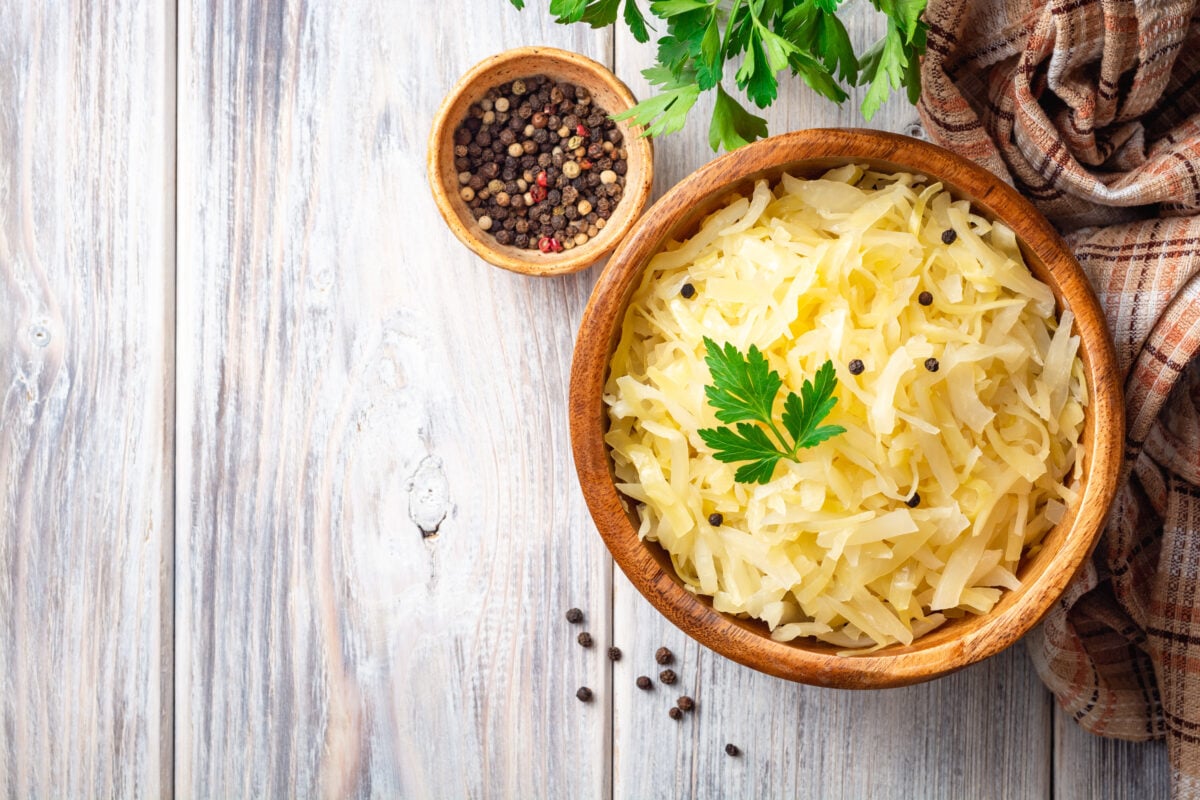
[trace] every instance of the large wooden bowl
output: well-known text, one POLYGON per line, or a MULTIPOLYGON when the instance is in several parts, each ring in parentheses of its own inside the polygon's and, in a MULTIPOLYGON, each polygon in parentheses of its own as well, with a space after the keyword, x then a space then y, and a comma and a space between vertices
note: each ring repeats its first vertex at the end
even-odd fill
POLYGON ((576 53, 548 47, 523 47, 508 50, 483 60, 462 76, 446 97, 435 116, 429 138, 427 154, 427 172, 435 202, 448 227, 461 242, 489 263, 517 273, 539 276, 561 275, 582 270, 608 255, 646 208, 653 180, 653 156, 651 142, 626 120, 617 122, 627 154, 624 192, 601 232, 584 245, 552 254, 498 243, 493 236, 479 227, 467 204, 460 198, 454 154, 454 132, 468 115, 469 108, 484 97, 490 89, 515 79, 541 75, 588 89, 598 105, 614 115, 628 110, 637 102, 629 88, 602 64, 576 53))
POLYGON ((839 688, 872 688, 904 685, 933 678, 999 653, 1031 629, 1056 601, 1094 548, 1116 489, 1123 436, 1123 407, 1113 348, 1102 312, 1081 268, 1049 223, 1018 193, 985 170, 939 147, 906 137, 871 131, 809 130, 773 137, 716 159, 678 184, 651 208, 620 245, 600 277, 583 318, 574 355, 570 392, 571 437, 579 480, 596 525, 617 563, 642 594, 675 625, 703 644, 729 658, 766 673, 801 682, 839 688), (615 488, 610 455, 603 439, 609 423, 601 395, 628 302, 646 263, 665 243, 692 235, 704 217, 737 193, 748 195, 756 178, 777 179, 783 172, 811 178, 845 163, 863 163, 880 170, 917 172, 941 181, 956 197, 968 199, 978 213, 1011 226, 1033 273, 1051 287, 1060 306, 1075 313, 1090 400, 1085 417, 1080 498, 1045 539, 1043 548, 1020 564, 1021 588, 1005 592, 991 613, 953 620, 909 645, 892 645, 866 656, 842 657, 836 647, 808 639, 781 644, 770 639, 765 625, 714 611, 708 599, 691 594, 675 575, 668 555, 656 544, 639 540, 633 507, 615 488))

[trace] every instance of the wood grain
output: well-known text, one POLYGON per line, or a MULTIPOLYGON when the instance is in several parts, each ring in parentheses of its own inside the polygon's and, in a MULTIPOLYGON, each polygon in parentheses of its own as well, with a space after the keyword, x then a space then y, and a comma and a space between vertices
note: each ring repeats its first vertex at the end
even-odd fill
POLYGON ((1016 648, 944 679, 921 685, 883 691, 851 692, 799 685, 773 678, 736 664, 695 643, 659 616, 618 571, 615 583, 615 639, 627 653, 614 672, 614 797, 628 798, 785 797, 898 800, 946 798, 1000 798, 1018 800, 1050 797, 1050 703, 1022 648, 1016 648), (675 652, 679 683, 643 692, 633 685, 636 675, 658 676, 652 653, 664 644, 675 652), (695 699, 697 709, 678 723, 667 717, 667 709, 684 693, 695 699), (743 754, 731 759, 723 750, 725 743, 737 744, 743 754))
POLYGON ((1129 742, 1103 738, 1087 733, 1057 704, 1054 709, 1055 742, 1053 763, 1054 783, 1053 797, 1059 800, 1160 800, 1170 796, 1170 773, 1165 742, 1129 742))
POLYGON ((85 5, 0 1, 0 343, 0 746, 0 797, 169 797, 171 793, 171 559, 172 555, 171 378, 173 274, 173 12, 147 0, 119 0, 85 5))
POLYGON ((338 3, 195 1, 180 5, 178 681, 176 783, 180 796, 471 797, 603 797, 608 794, 610 697, 602 652, 578 648, 563 613, 578 604, 601 646, 609 628, 609 562, 573 484, 565 417, 567 373, 575 328, 594 273, 536 281, 490 267, 468 252, 442 224, 425 182, 424 143, 434 111, 460 74, 491 51, 544 41, 606 59, 609 34, 555 27, 541 8, 519 13, 503 4, 443 3, 429 6, 349 0, 338 3), (588 706, 573 697, 583 683, 597 694, 588 706))
MULTIPOLYGON (((612 36, 550 24, 543 3, 518 14, 502 3, 445 0, 414 13, 413 3, 189 0, 180 4, 178 121, 174 6, 135 0, 73 5, 0 1, 0 496, 0 797, 472 797, 1165 797, 1164 748, 1103 741, 1085 734, 1052 707, 1019 649, 924 687, 855 694, 796 686, 745 669, 689 642, 611 569, 571 474, 565 418, 566 379, 575 328, 597 271, 536 282, 487 267, 444 230, 424 184, 424 135, 442 95, 473 62, 510 46, 545 44, 581 51, 612 65, 612 36), (678 650, 679 685, 647 694, 632 688, 633 676, 657 673, 651 652, 663 642, 678 650), (580 605, 599 647, 583 651, 562 612, 580 605), (686 692, 700 703, 682 725, 665 717, 670 700, 686 692), (176 266, 174 162, 178 128, 180 220, 176 266), (600 652, 612 640, 626 652, 614 666, 600 652), (581 683, 597 692, 588 707, 572 698, 581 683), (726 740, 743 747, 737 760, 720 751, 726 740)), ((852 104, 836 110, 792 82, 769 115, 774 130, 860 123, 852 104)), ((659 193, 708 159, 703 103, 688 131, 657 143, 659 193)), ((652 47, 615 42, 617 73, 643 97, 652 47)), ((919 133, 912 108, 893 101, 871 125, 919 133)), ((862 2, 847 9, 855 38, 879 34, 875 15, 862 2)))

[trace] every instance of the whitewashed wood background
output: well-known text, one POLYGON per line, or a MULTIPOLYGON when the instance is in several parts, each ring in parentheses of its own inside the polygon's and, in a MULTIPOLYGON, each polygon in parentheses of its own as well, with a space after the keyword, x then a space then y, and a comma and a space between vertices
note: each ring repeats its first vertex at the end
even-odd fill
MULTIPOLYGON (((700 649, 662 620, 613 567, 588 518, 570 466, 565 407, 573 334, 597 271, 542 281, 503 273, 477 260, 443 228, 425 184, 425 139, 434 109, 457 76, 486 54, 538 42, 578 50, 611 65, 639 94, 654 51, 624 34, 554 26, 538 0, 520 14, 502 0, 214 0, 0 1, 0 796, 11 798, 142 797, 458 797, 1152 798, 1167 796, 1163 748, 1103 741, 1080 732, 1040 686, 1021 647, 944 680, 908 689, 856 694, 805 687, 762 676, 700 649), (679 691, 638 692, 634 676, 654 673, 653 649, 665 643, 678 653, 679 691), (582 650, 562 612, 581 606, 600 647, 582 650), (699 708, 679 724, 665 715, 676 695, 688 692, 699 708), (573 699, 583 683, 597 692, 589 706, 573 699), (616 665, 602 657, 610 642, 626 653, 616 665), (739 759, 722 753, 727 740, 743 748, 739 759)), ((835 109, 793 81, 769 116, 774 130, 862 123, 853 103, 835 109)), ((692 126, 657 144, 658 193, 709 158, 703 106, 692 126)), ((913 109, 893 101, 873 125, 919 134, 913 109)), ((859 42, 881 32, 862 0, 846 16, 859 42)))

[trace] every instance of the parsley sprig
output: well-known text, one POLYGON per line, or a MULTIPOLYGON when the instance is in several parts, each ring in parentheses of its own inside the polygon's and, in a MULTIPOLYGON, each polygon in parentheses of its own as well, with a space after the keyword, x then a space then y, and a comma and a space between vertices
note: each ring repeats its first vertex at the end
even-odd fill
POLYGON ((724 427, 699 429, 698 433, 717 459, 725 463, 748 462, 737 469, 734 480, 744 483, 768 483, 780 459, 799 461, 799 449, 813 447, 846 430, 840 425, 820 425, 836 405, 837 398, 833 395, 837 382, 833 364, 827 360, 818 370, 812 380, 804 379, 799 395, 790 391, 785 399, 781 421, 783 432, 775 421, 773 407, 783 383, 779 373, 771 369, 763 353, 752 344, 745 356, 729 342, 722 346, 705 336, 706 359, 713 381, 705 390, 709 404, 716 409, 716 418, 723 423, 736 423, 736 428, 724 427))
MULTIPOLYGON (((652 0, 647 8, 666 30, 658 39, 657 65, 642 72, 658 92, 617 117, 644 126, 645 135, 657 136, 680 130, 702 92, 716 91, 709 131, 710 147, 731 150, 767 135, 767 121, 748 110, 727 90, 724 82, 733 71, 732 80, 757 108, 769 107, 778 95, 779 73, 786 69, 823 96, 839 104, 848 97, 846 86, 868 86, 860 110, 869 121, 894 89, 906 88, 909 100, 915 103, 920 91, 919 58, 926 46, 926 25, 919 19, 928 0, 869 0, 887 19, 886 34, 859 57, 836 11, 845 0, 652 0)), ((651 26, 636 0, 550 0, 549 11, 560 24, 583 22, 597 28, 615 23, 619 13, 638 42, 649 42, 651 26)), ((526 0, 509 0, 518 10, 526 0)))

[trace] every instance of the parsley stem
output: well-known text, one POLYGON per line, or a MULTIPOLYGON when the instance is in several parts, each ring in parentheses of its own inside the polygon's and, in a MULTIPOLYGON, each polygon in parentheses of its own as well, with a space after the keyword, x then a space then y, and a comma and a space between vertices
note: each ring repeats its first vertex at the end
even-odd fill
MULTIPOLYGON (((770 430, 779 442, 783 449, 787 449, 787 441, 775 423, 772 419, 768 419, 766 422, 770 430)), ((780 454, 790 458, 796 461, 796 448, 794 445, 789 454, 785 453, 781 449, 780 454)))
POLYGON ((729 57, 728 48, 729 41, 734 21, 743 0, 735 0, 730 9, 725 33, 721 47, 722 56, 727 59, 729 57))

